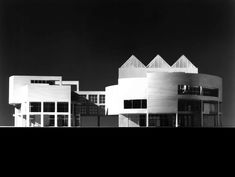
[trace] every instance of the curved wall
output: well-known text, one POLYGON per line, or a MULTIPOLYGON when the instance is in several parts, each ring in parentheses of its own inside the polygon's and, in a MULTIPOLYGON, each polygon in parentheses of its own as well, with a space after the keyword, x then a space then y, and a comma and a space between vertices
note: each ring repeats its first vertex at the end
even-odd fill
POLYGON ((129 71, 126 69, 119 70, 119 74, 118 85, 115 86, 115 92, 113 89, 106 87, 106 94, 107 102, 106 106, 109 110, 108 114, 123 114, 146 113, 176 113, 178 109, 178 99, 187 99, 204 100, 217 101, 222 102, 222 79, 216 76, 205 74, 176 73, 164 72, 145 72, 144 69, 131 69, 136 71, 134 72, 129 71), (217 97, 196 95, 178 95, 178 85, 201 86, 207 88, 219 88, 219 96, 217 97), (147 99, 147 109, 124 109, 124 100, 133 100, 135 99, 147 99), (140 73, 137 71, 140 70, 140 73))
POLYGON ((222 79, 219 77, 211 75, 203 74, 176 73, 147 73, 147 90, 148 100, 147 98, 148 112, 151 113, 173 113, 177 112, 178 99, 190 99, 205 100, 222 101, 222 79), (207 88, 219 88, 219 97, 204 96, 196 95, 178 95, 178 85, 201 86, 207 88))

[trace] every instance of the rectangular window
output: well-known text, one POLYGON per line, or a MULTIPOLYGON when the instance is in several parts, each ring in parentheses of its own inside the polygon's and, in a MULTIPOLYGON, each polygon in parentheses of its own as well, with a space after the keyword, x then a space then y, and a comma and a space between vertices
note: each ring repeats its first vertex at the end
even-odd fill
POLYGON ((30 125, 28 126, 33 127, 40 127, 41 125, 41 115, 30 115, 29 117, 30 125))
POLYGON ((97 106, 89 106, 89 114, 92 115, 97 115, 98 111, 97 106))
POLYGON ((142 108, 147 108, 147 100, 142 100, 142 108))
POLYGON ((124 100, 124 109, 128 109, 132 108, 132 100, 124 100))
POLYGON ((44 127, 51 126, 55 126, 55 116, 53 115, 44 115, 44 127))
POLYGON ((133 108, 141 108, 141 100, 133 100, 133 108))
POLYGON ((106 106, 102 105, 100 106, 99 107, 99 114, 104 115, 105 115, 105 107, 106 106))
POLYGON ((222 112, 222 102, 219 102, 219 112, 222 112))
POLYGON ((203 90, 202 91, 204 96, 209 96, 218 97, 218 89, 213 89, 203 88, 203 90))
POLYGON ((44 108, 43 106, 43 112, 55 112, 55 103, 53 102, 44 102, 43 104, 44 108))
POLYGON ((57 118, 57 126, 59 127, 68 126, 68 115, 58 115, 57 118))
POLYGON ((93 103, 97 103, 97 95, 89 95, 89 101, 91 101, 93 103))
POLYGON ((142 127, 146 127, 146 115, 140 115, 139 120, 139 126, 142 127))
POLYGON ((85 94, 80 94, 79 96, 83 98, 86 98, 87 95, 85 94))
POLYGON ((105 103, 105 95, 99 95, 99 103, 102 103, 100 104, 105 103))
POLYGON ((57 105, 57 112, 68 112, 68 102, 58 102, 57 105))
POLYGON ((200 101, 194 100, 178 100, 178 111, 187 112, 200 112, 201 110, 201 105, 200 101))
POLYGON ((196 86, 184 85, 178 85, 178 94, 183 95, 200 95, 201 90, 200 86, 196 86))
POLYGON ((81 115, 86 115, 87 113, 87 109, 86 108, 88 107, 84 106, 81 106, 81 115))
POLYGON ((41 102, 30 102, 30 107, 29 105, 30 109, 30 112, 41 112, 41 102))
POLYGON ((218 107, 216 106, 218 106, 217 102, 204 102, 203 105, 203 110, 204 114, 216 114, 218 111, 218 107))
POLYGON ((142 109, 147 108, 147 100, 145 99, 141 100, 124 100, 124 109, 142 109))
POLYGON ((31 83, 36 84, 44 84, 55 85, 55 81, 53 80, 31 80, 31 83))

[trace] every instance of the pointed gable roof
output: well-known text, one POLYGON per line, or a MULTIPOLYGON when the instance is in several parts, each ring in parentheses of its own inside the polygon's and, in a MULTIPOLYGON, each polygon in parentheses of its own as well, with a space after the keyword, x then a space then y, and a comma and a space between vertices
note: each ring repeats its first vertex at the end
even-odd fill
POLYGON ((133 55, 119 68, 146 68, 146 66, 142 63, 133 55))
POLYGON ((196 70, 196 68, 183 54, 172 66, 172 68, 195 68, 196 70))
POLYGON ((149 68, 170 68, 170 65, 159 55, 158 55, 146 66, 149 68))

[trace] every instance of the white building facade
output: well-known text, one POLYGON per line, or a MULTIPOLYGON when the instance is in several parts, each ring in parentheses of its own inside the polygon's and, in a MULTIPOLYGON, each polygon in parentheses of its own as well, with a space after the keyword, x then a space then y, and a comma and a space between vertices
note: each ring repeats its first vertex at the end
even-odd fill
MULTIPOLYGON (((98 112, 98 107, 102 108, 103 112, 99 111, 101 115, 104 115, 105 94, 104 91, 79 91, 79 81, 63 81, 61 76, 11 76, 9 79, 9 104, 14 105, 14 115, 13 113, 15 127, 63 127, 80 126, 79 124, 81 121, 81 115, 85 115, 88 121, 91 115, 95 116, 99 115, 98 112), (83 102, 77 99, 85 96, 86 103, 82 107, 83 102)), ((87 122, 85 118, 82 122, 87 122)))
POLYGON ((221 109, 222 99, 222 79, 216 76, 205 74, 199 74, 197 68, 184 56, 182 56, 171 66, 158 55, 146 66, 140 62, 135 56, 131 56, 119 69, 118 84, 106 87, 106 112, 110 115, 118 115, 119 119, 119 127, 185 127, 220 126, 222 113, 221 109))
POLYGON ((146 66, 133 55, 119 68, 118 80, 118 84, 105 87, 105 91, 79 91, 79 81, 63 81, 61 76, 11 76, 9 79, 9 104, 14 106, 14 123, 16 127, 214 127, 221 126, 222 110, 222 79, 217 76, 198 73, 198 68, 193 65, 185 56, 182 56, 171 66, 158 55, 146 66))

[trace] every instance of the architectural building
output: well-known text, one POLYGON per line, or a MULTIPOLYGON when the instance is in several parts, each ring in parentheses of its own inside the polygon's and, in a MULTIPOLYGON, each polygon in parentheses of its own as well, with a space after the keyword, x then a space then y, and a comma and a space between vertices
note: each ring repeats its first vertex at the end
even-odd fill
POLYGON ((9 79, 9 104, 13 105, 15 110, 14 114, 15 126, 20 127, 87 127, 91 126, 96 127, 211 127, 216 127, 221 125, 221 119, 222 113, 221 109, 222 101, 222 79, 216 76, 205 74, 199 74, 197 69, 185 56, 181 56, 171 67, 158 55, 146 66, 139 61, 133 54, 119 69, 118 84, 106 87, 104 91, 79 91, 79 81, 63 81, 61 76, 11 76, 9 79))
POLYGON ((141 126, 154 127, 210 127, 221 126, 221 122, 222 84, 222 79, 216 76, 205 74, 199 74, 197 69, 185 56, 181 56, 171 67, 158 55, 147 65, 147 67, 138 60, 135 56, 131 56, 119 69, 118 84, 106 87, 105 91, 106 95, 106 111, 108 115, 119 115, 119 127, 137 127, 141 126))

